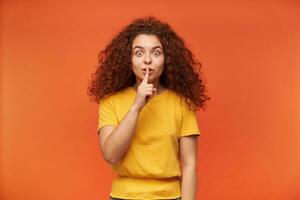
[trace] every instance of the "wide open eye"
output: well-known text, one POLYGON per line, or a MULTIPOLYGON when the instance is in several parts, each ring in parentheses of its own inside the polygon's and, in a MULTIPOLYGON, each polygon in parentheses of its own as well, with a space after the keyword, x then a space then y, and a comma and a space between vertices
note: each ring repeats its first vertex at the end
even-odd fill
POLYGON ((157 50, 156 49, 153 53, 154 56, 160 56, 162 54, 161 51, 157 50))
POLYGON ((136 50, 134 54, 139 57, 140 57, 144 54, 143 53, 141 50, 137 50, 137 52, 136 50))

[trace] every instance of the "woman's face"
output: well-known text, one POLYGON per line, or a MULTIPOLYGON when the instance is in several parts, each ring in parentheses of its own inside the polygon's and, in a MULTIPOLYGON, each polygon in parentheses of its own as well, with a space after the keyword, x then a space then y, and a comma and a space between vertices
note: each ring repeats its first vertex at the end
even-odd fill
POLYGON ((164 60, 163 47, 158 38, 156 35, 144 34, 140 34, 135 37, 132 43, 132 67, 133 71, 136 76, 136 78, 141 80, 145 77, 146 67, 150 68, 149 69, 149 82, 154 82, 152 81, 158 80, 163 71, 164 65, 164 60))

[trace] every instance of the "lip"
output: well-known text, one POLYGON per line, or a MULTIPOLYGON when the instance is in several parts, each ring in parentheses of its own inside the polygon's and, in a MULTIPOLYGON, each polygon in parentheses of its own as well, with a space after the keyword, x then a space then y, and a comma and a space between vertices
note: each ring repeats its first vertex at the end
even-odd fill
MULTIPOLYGON (((149 71, 149 74, 152 74, 153 72, 154 71, 149 71)), ((141 73, 146 74, 146 72, 144 71, 141 73)))

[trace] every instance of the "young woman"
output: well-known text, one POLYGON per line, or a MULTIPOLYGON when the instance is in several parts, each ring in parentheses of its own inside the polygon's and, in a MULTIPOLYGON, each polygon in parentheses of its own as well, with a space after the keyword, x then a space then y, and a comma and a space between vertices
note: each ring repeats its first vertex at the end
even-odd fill
POLYGON ((195 111, 205 106, 205 102, 211 98, 206 95, 204 82, 197 71, 202 65, 194 59, 190 50, 186 48, 183 40, 173 31, 169 25, 153 17, 137 19, 120 31, 99 55, 99 64, 93 76, 88 92, 93 101, 99 102, 99 117, 97 133, 100 139, 100 148, 104 159, 110 164, 117 175, 112 184, 110 199, 172 199, 195 200, 197 177, 196 169, 197 159, 197 137, 200 133, 197 123, 195 111))

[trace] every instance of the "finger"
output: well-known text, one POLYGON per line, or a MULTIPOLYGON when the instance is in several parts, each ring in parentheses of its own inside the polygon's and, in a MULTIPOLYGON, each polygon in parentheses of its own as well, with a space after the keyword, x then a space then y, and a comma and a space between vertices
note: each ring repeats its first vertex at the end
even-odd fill
POLYGON ((157 94, 157 89, 155 88, 150 88, 146 89, 146 95, 148 95, 152 96, 157 94))
POLYGON ((142 82, 144 83, 148 83, 149 75, 149 70, 147 66, 146 68, 146 72, 144 78, 142 82))
POLYGON ((145 89, 147 90, 145 91, 153 91, 154 92, 158 90, 155 88, 150 87, 145 89))
POLYGON ((153 89, 148 89, 144 92, 149 93, 149 92, 152 93, 154 92, 153 89))
POLYGON ((147 83, 146 88, 152 89, 153 88, 153 84, 148 84, 147 83))

